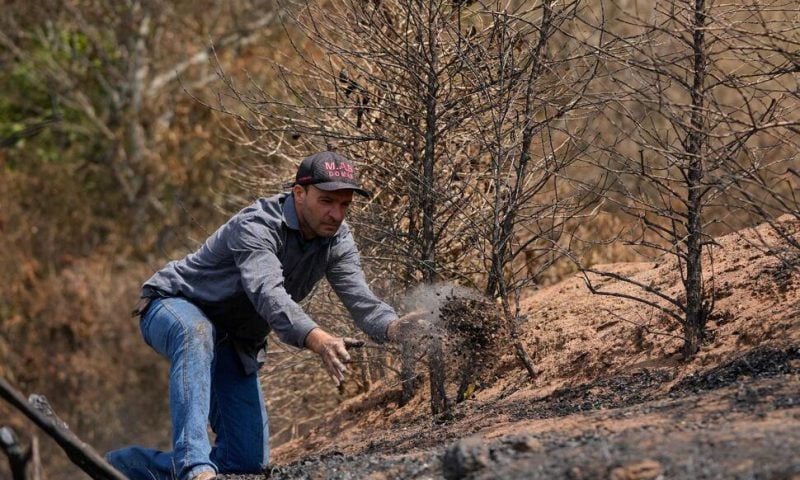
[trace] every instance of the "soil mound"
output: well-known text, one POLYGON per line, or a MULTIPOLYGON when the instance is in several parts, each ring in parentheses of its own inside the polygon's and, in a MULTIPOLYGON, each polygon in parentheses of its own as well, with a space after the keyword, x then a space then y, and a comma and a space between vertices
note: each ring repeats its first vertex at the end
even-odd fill
MULTIPOLYGON (((458 343, 442 344, 443 352, 458 352, 454 357, 443 356, 449 415, 432 416, 429 407, 435 392, 426 369, 419 378, 422 383, 413 397, 403 404, 401 382, 377 384, 371 391, 346 402, 306 437, 274 448, 270 479, 508 478, 631 479, 684 478, 800 478, 800 353, 800 273, 757 244, 775 240, 766 226, 717 239, 711 281, 717 291, 715 312, 708 322, 708 336, 701 352, 687 362, 681 358, 680 326, 658 310, 632 301, 589 294, 580 275, 531 293, 521 302, 525 319, 519 326, 519 340, 534 361, 537 375, 532 379, 518 362, 506 335, 487 339, 479 321, 460 326, 460 319, 485 317, 486 305, 450 298, 442 311, 451 318, 442 328, 461 332, 458 343), (464 382, 451 373, 462 372, 473 358, 480 358, 470 379, 464 401, 456 402, 464 382), (471 355, 478 351, 491 352, 490 356, 471 355)), ((602 268, 679 295, 681 278, 674 266, 667 262, 607 265, 602 268)), ((605 287, 634 295, 634 286, 606 279, 605 287)))

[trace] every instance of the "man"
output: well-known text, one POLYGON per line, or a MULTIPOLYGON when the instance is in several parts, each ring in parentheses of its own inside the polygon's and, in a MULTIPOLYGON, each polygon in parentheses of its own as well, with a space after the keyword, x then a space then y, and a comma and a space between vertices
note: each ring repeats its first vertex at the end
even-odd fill
POLYGON ((360 346, 362 341, 334 336, 320 328, 298 305, 324 275, 351 314, 357 326, 376 342, 393 341, 406 329, 410 317, 399 319, 392 308, 375 297, 366 283, 353 237, 344 219, 355 192, 369 198, 370 194, 360 186, 352 162, 333 152, 321 152, 301 161, 291 192, 260 199, 231 218, 206 240, 199 250, 178 261, 171 262, 142 285, 142 300, 137 307, 142 335, 149 346, 170 360, 169 387, 170 414, 173 428, 172 453, 135 446, 113 451, 106 455, 110 463, 131 479, 211 479, 218 473, 251 473, 261 471, 268 462, 268 431, 267 416, 257 373, 266 347, 266 336, 272 329, 283 342, 317 353, 337 386, 343 381, 349 356, 346 348, 360 346), (208 421, 217 436, 212 449, 207 433, 208 421))

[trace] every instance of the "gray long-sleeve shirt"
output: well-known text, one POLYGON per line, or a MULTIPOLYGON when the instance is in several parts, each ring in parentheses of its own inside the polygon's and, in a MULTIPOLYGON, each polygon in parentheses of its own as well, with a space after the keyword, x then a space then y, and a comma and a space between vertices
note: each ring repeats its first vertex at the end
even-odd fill
POLYGON ((200 249, 180 260, 171 262, 144 283, 142 293, 144 297, 171 296, 185 297, 203 309, 215 325, 232 336, 239 350, 246 371, 251 372, 259 367, 255 357, 270 330, 274 330, 282 341, 303 348, 306 335, 318 325, 296 303, 306 297, 320 279, 325 276, 354 319, 356 326, 377 342, 385 342, 387 325, 397 317, 393 309, 375 296, 367 285, 354 239, 346 223, 342 223, 337 233, 331 238, 318 237, 306 242, 301 235, 292 194, 284 193, 268 198, 261 198, 235 215, 206 240, 200 249))

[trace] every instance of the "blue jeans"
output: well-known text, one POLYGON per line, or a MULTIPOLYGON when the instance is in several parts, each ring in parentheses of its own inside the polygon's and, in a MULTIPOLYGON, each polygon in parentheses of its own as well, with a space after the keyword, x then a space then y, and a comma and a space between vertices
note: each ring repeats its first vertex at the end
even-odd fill
POLYGON ((132 480, 162 480, 189 479, 204 471, 215 471, 219 473, 260 473, 268 462, 268 426, 266 410, 257 373, 245 375, 235 350, 229 341, 217 338, 213 325, 200 309, 184 298, 160 298, 152 301, 139 324, 146 343, 171 362, 169 377, 169 401, 173 432, 171 452, 133 446, 109 452, 106 457, 113 466, 132 480), (211 447, 207 431, 208 422, 216 434, 215 447, 211 447))

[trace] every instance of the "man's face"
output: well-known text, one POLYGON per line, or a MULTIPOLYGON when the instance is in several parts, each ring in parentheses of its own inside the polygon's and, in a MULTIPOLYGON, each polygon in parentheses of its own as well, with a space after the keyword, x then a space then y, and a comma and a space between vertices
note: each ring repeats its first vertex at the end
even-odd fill
POLYGON ((293 190, 297 215, 304 238, 309 239, 316 237, 331 237, 336 233, 344 219, 352 200, 353 190, 322 191, 312 185, 304 186, 294 185, 293 190))

